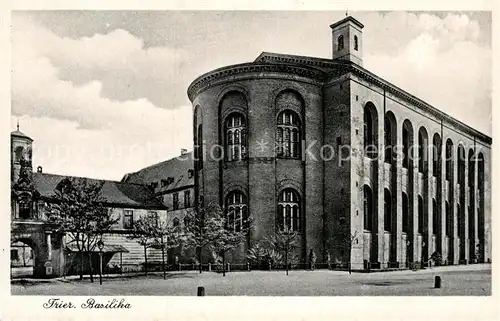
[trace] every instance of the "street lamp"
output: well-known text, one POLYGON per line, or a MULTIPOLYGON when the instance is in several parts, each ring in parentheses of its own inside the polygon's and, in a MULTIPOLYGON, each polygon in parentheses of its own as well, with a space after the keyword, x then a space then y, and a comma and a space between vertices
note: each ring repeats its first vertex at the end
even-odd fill
POLYGON ((100 285, 102 285, 102 276, 103 266, 102 262, 103 252, 104 244, 102 240, 100 240, 97 242, 97 246, 99 249, 99 258, 100 268, 99 272, 100 280, 100 285))

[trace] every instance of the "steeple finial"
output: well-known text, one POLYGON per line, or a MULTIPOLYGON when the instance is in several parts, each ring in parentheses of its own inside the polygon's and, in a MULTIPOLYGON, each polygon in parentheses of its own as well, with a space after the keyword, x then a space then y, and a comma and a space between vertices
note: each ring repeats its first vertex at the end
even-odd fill
POLYGON ((346 13, 345 14, 347 18, 348 15, 348 9, 346 9, 346 13))
POLYGON ((17 131, 19 131, 19 126, 20 128, 19 123, 19 117, 17 120, 17 131))

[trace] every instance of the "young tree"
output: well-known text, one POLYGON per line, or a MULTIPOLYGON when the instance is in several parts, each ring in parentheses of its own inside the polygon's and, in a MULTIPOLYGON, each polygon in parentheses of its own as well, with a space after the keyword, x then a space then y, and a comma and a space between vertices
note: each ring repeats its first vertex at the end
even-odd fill
POLYGON ((224 231, 225 222, 222 218, 220 206, 214 203, 212 203, 205 207, 197 205, 192 211, 187 214, 185 221, 185 227, 186 245, 189 247, 195 248, 197 252, 199 265, 199 272, 202 273, 202 256, 203 250, 214 244, 214 242, 221 237, 221 231, 224 231))
POLYGON ((199 266, 200 273, 202 273, 202 253, 204 248, 210 248, 216 255, 221 257, 223 266, 223 274, 225 277, 226 265, 226 253, 239 246, 246 238, 250 229, 251 221, 248 217, 241 221, 242 225, 238 228, 229 227, 226 215, 220 206, 215 203, 211 203, 205 208, 199 207, 188 215, 185 226, 187 243, 192 247, 196 248, 198 252, 199 266))
POLYGON ((216 254, 222 258, 223 272, 223 276, 225 276, 226 268, 226 253, 227 253, 236 248, 242 243, 244 242, 247 237, 250 230, 251 223, 249 218, 245 218, 241 223, 243 225, 236 227, 228 225, 227 217, 219 207, 215 212, 216 219, 224 223, 222 227, 218 232, 216 237, 211 245, 210 245, 216 254))
POLYGON ((157 229, 158 219, 155 217, 149 216, 142 216, 133 223, 131 234, 128 235, 127 238, 134 240, 143 247, 145 263, 144 262, 145 276, 148 272, 147 253, 147 249, 152 246, 155 238, 155 234, 157 229))
POLYGON ((168 252, 169 249, 175 248, 182 244, 185 239, 180 226, 170 225, 167 221, 163 220, 159 220, 157 224, 152 227, 153 234, 151 235, 153 238, 152 247, 156 248, 160 248, 162 252, 162 260, 163 278, 166 279, 165 258, 165 252, 168 252))
POLYGON ((112 214, 105 206, 105 200, 102 196, 102 187, 105 182, 99 181, 90 181, 84 178, 66 178, 60 182, 54 190, 56 198, 55 202, 48 205, 46 215, 47 221, 58 227, 56 231, 64 233, 69 236, 70 240, 67 244, 75 243, 80 259, 80 279, 83 279, 83 273, 84 269, 83 262, 84 253, 88 253, 91 283, 93 282, 92 263, 92 253, 104 233, 110 230, 113 225, 118 221, 118 218, 113 218, 112 214))
POLYGON ((285 266, 287 276, 289 273, 289 262, 293 261, 293 253, 298 246, 297 237, 298 236, 297 232, 290 230, 283 231, 278 231, 273 235, 264 239, 270 248, 281 254, 284 259, 285 266))
POLYGON ((264 242, 260 242, 252 246, 248 251, 247 255, 247 259, 251 264, 256 265, 259 270, 263 266, 269 266, 269 264, 273 265, 283 261, 283 258, 281 254, 277 252, 267 244, 264 239, 264 242))

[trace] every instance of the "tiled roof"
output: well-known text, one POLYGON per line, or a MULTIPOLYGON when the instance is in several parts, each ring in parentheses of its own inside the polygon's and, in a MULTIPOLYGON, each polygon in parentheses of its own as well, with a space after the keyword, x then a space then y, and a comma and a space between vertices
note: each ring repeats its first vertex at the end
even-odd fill
POLYGON ((189 152, 185 154, 150 166, 133 173, 126 174, 122 180, 124 182, 147 185, 154 183, 159 184, 155 190, 158 193, 166 192, 171 190, 175 190, 194 185, 194 175, 189 176, 189 170, 194 171, 193 152, 189 152), (169 177, 173 178, 172 182, 167 181, 169 177), (165 185, 162 187, 162 179, 165 185))
MULTIPOLYGON (((102 196, 109 205, 149 208, 164 209, 164 207, 160 201, 156 199, 154 195, 147 187, 136 184, 105 180, 102 189, 102 196)), ((71 176, 67 176, 37 172, 33 174, 33 182, 36 190, 43 198, 53 199, 55 195, 54 191, 56 187, 63 179, 72 178, 71 176)), ((87 178, 88 181, 93 182, 97 182, 101 180, 87 178)))

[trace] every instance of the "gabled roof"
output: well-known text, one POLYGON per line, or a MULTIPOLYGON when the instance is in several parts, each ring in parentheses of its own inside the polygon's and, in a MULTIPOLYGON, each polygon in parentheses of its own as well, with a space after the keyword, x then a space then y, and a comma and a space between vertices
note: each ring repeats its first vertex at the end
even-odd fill
POLYGON ((150 166, 142 169, 136 172, 127 174, 123 177, 122 181, 131 183, 147 185, 156 182, 158 183, 158 187, 155 192, 160 193, 180 189, 187 187, 194 186, 194 175, 189 176, 189 170, 194 170, 193 153, 192 151, 185 154, 150 166), (168 177, 173 177, 173 181, 165 186, 162 186, 162 179, 166 184, 168 177))
MULTIPOLYGON (((102 190, 102 196, 108 205, 150 209, 166 209, 160 201, 156 199, 154 195, 147 187, 136 184, 113 181, 84 178, 91 182, 105 181, 102 190)), ((68 176, 35 172, 37 173, 33 173, 33 181, 34 187, 41 197, 48 199, 54 199, 56 195, 54 191, 57 185, 63 180, 67 178, 73 178, 72 176, 68 176)))

